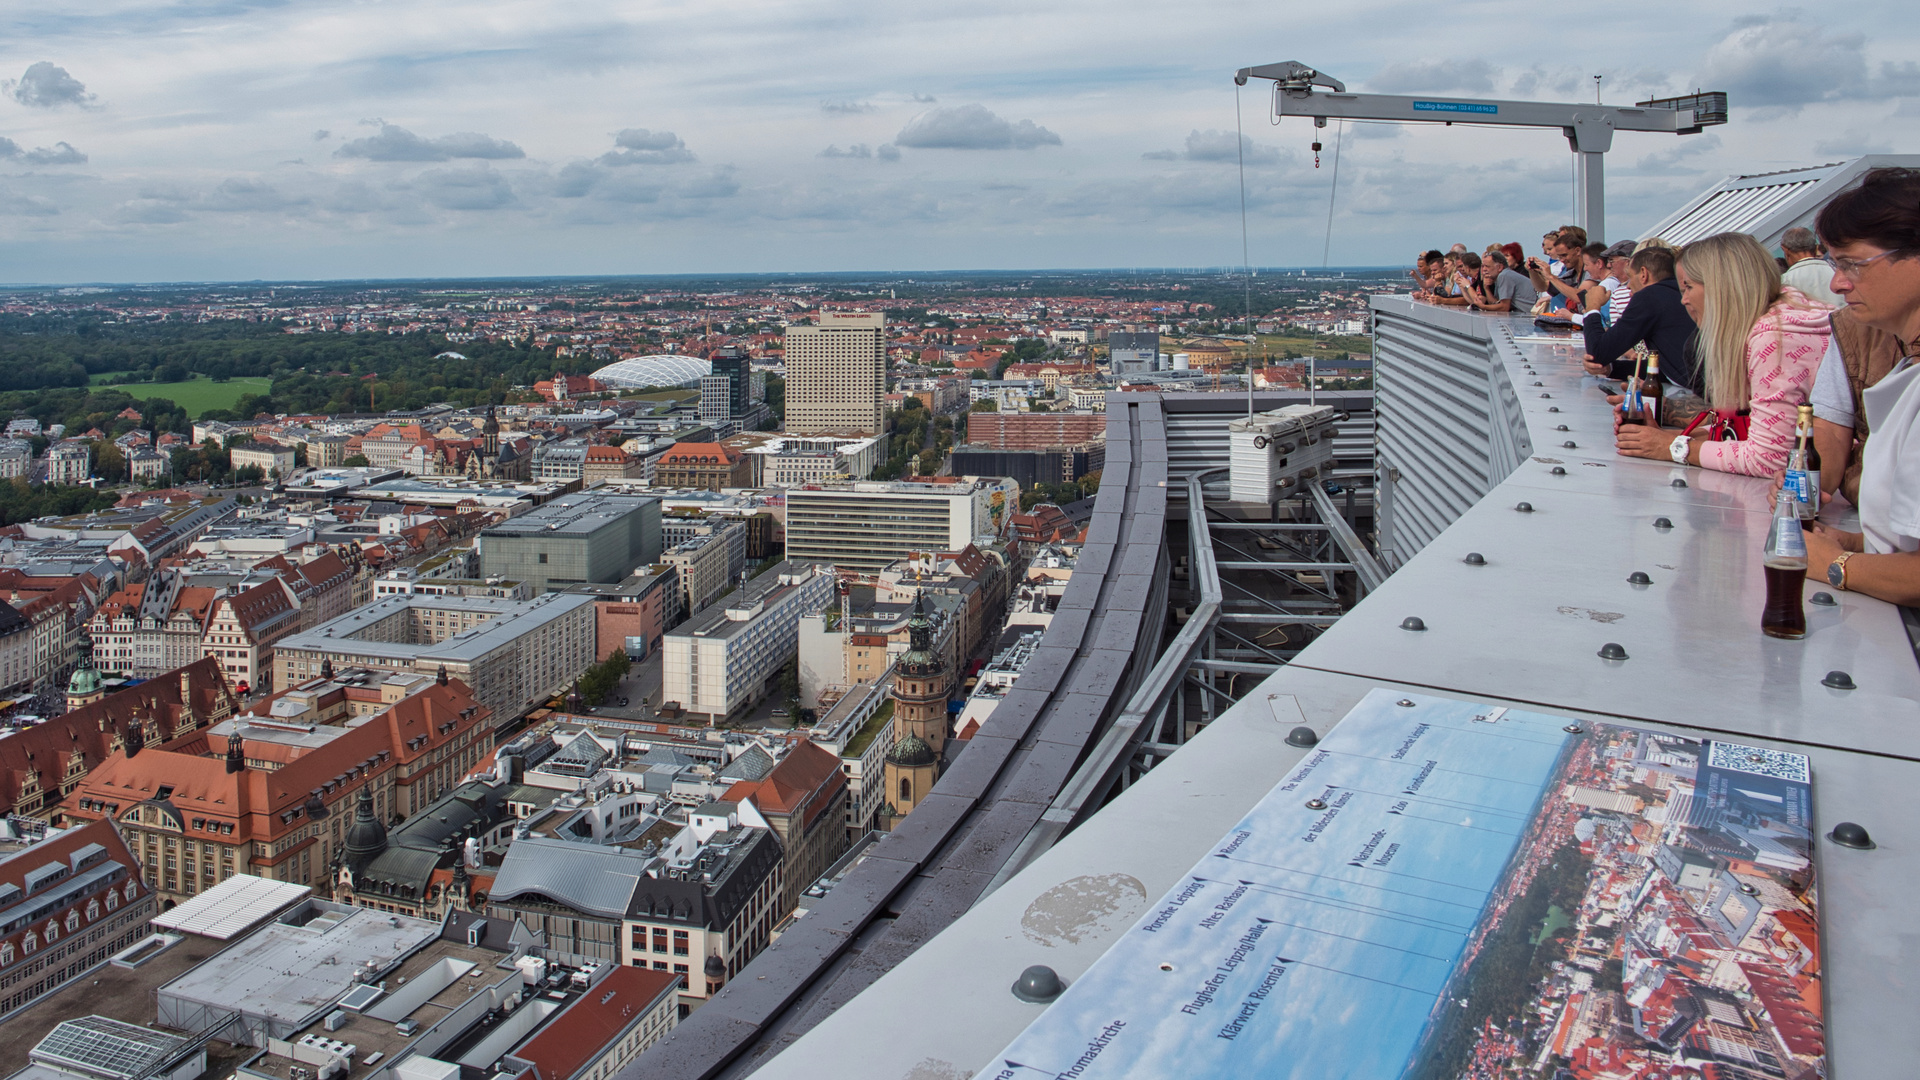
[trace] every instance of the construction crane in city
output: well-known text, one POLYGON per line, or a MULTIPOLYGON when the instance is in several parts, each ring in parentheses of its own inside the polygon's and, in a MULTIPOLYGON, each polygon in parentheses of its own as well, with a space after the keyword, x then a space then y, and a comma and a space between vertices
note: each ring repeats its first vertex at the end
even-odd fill
POLYGON ((1273 111, 1276 119, 1292 116, 1311 116, 1316 128, 1325 128, 1329 118, 1367 122, 1463 124, 1561 129, 1574 155, 1574 219, 1596 243, 1604 233, 1604 155, 1610 150, 1616 130, 1691 135, 1728 120, 1728 101, 1725 92, 1704 92, 1640 102, 1633 106, 1472 99, 1448 97, 1350 93, 1341 81, 1298 62, 1288 61, 1239 69, 1233 80, 1242 87, 1253 78, 1274 80, 1273 111))

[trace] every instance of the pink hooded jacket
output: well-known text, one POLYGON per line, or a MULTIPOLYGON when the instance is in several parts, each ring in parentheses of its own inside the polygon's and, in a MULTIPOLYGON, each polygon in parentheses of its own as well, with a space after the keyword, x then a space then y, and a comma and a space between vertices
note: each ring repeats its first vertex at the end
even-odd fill
POLYGON ((1788 286, 1771 309, 1756 323, 1748 338, 1746 352, 1751 395, 1748 437, 1744 440, 1707 443, 1700 453, 1703 468, 1744 475, 1768 477, 1784 467, 1796 440, 1797 406, 1807 400, 1830 336, 1832 309, 1809 300, 1797 290, 1788 286))

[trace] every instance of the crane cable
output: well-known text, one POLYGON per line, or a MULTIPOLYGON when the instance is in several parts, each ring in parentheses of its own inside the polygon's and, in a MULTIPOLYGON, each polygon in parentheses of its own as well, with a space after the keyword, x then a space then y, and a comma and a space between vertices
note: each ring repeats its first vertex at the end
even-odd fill
POLYGON ((1341 120, 1336 132, 1325 236, 1323 243, 1323 269, 1328 266, 1338 180, 1341 145, 1343 141, 1345 120, 1341 120))
POLYGON ((1246 381, 1248 418, 1254 415, 1254 354, 1257 343, 1251 319, 1251 275, 1244 159, 1245 139, 1243 132, 1240 85, 1235 83, 1236 147, 1243 254, 1244 328, 1249 340, 1246 381))

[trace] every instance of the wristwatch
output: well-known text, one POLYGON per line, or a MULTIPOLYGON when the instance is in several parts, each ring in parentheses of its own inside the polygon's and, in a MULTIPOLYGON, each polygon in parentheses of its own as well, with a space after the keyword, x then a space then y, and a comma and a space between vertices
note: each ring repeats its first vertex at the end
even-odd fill
POLYGON ((1691 440, 1689 436, 1683 435, 1674 438, 1670 445, 1670 457, 1675 464, 1686 465, 1691 440))
POLYGON ((1856 553, 1852 551, 1841 551, 1828 566, 1826 573, 1827 579, 1832 586, 1843 591, 1847 590, 1845 563, 1856 553))

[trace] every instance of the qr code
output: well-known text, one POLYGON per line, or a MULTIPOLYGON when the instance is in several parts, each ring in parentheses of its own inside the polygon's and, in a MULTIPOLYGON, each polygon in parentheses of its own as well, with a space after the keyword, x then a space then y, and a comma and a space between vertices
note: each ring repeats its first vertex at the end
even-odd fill
POLYGON ((1805 784, 1810 782, 1809 762, 1806 756, 1794 753, 1716 741, 1711 743, 1708 760, 1709 767, 1752 774, 1805 784))

